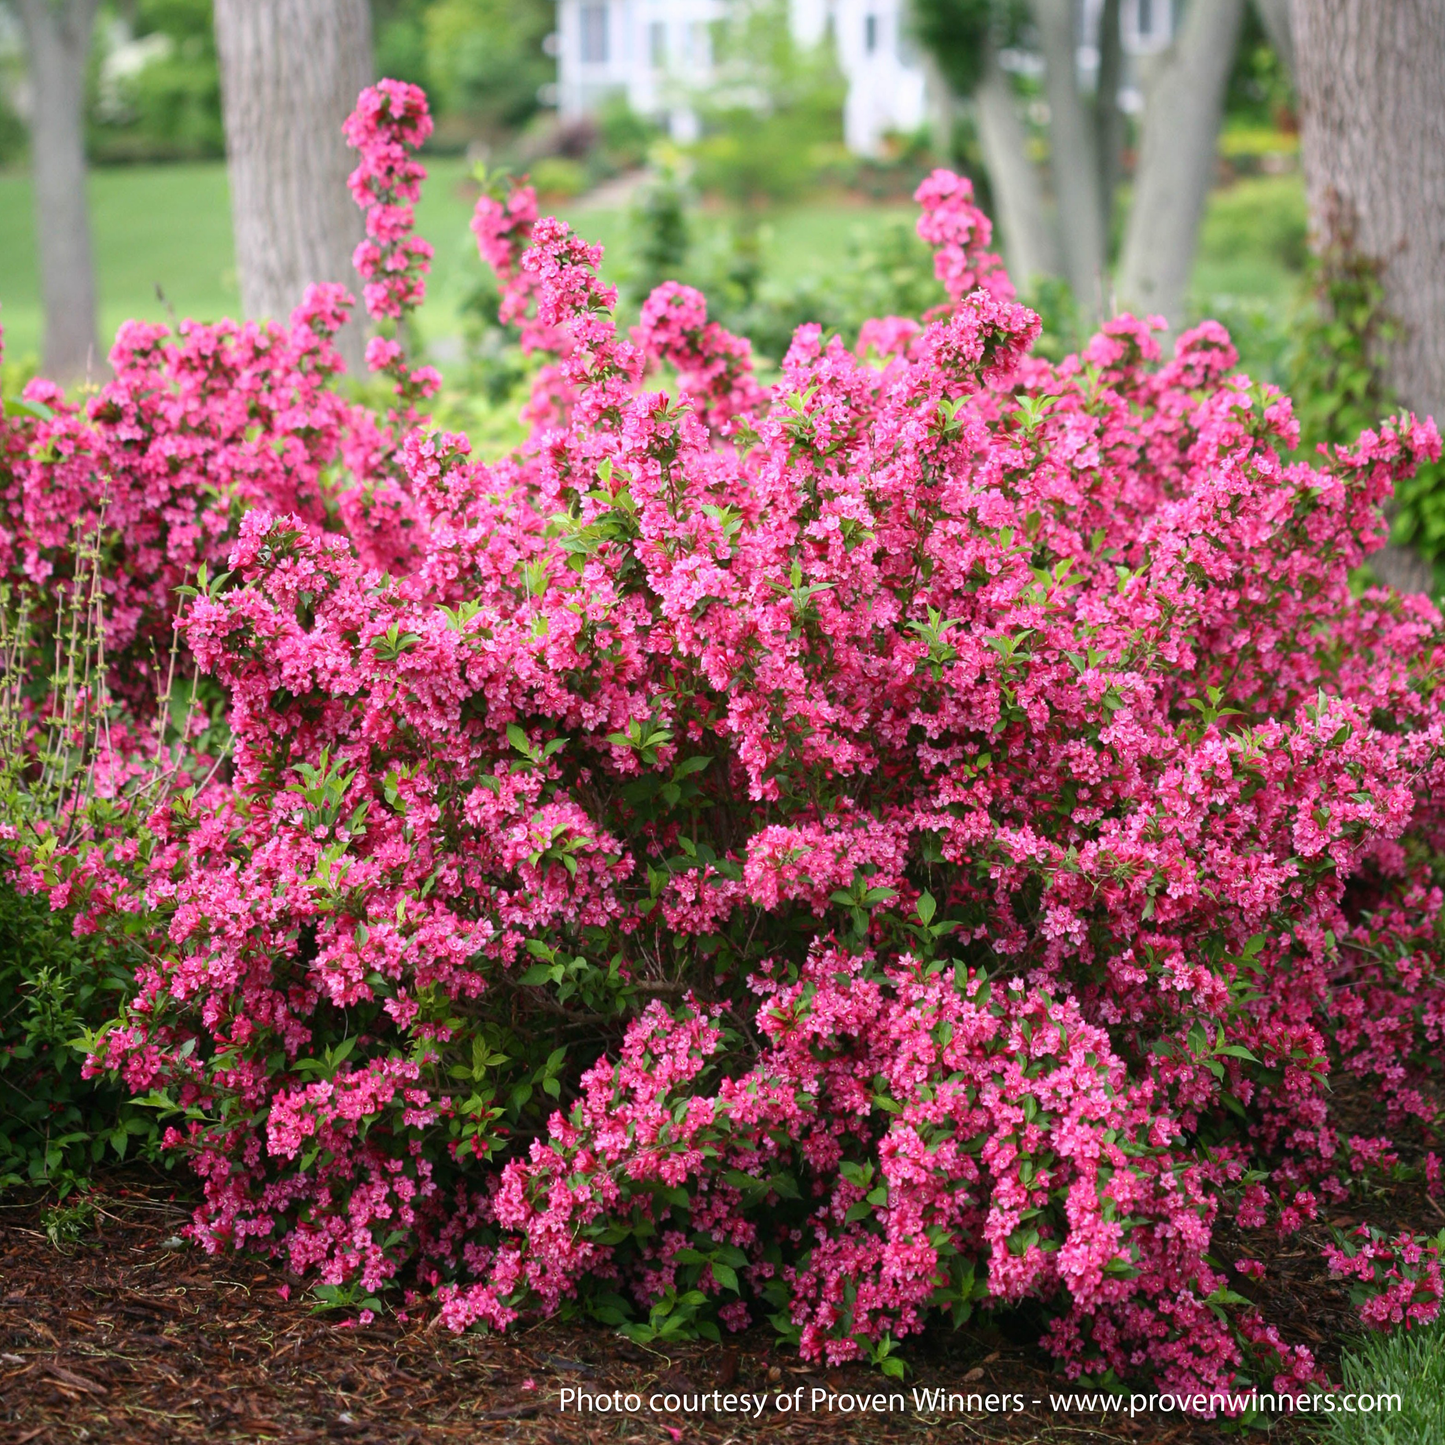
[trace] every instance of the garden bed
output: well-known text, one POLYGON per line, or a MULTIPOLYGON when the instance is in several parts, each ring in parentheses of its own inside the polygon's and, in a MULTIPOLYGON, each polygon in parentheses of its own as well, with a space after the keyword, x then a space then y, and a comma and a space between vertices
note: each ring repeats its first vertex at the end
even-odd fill
MULTIPOLYGON (((420 1319, 381 1318, 361 1329, 313 1313, 302 1290, 282 1300, 285 1272, 254 1257, 211 1257, 177 1242, 189 1211, 174 1200, 172 1181, 125 1174, 108 1180, 78 1238, 52 1242, 40 1204, 7 1207, 0 1219, 0 1440, 38 1445, 100 1438, 110 1445, 171 1440, 480 1441, 673 1440, 773 1440, 899 1441, 932 1438, 941 1430, 962 1440, 1076 1442, 1087 1440, 1221 1441, 1238 1437, 1209 1423, 1146 1414, 1132 1420, 1050 1410, 1049 1395, 1070 1389, 1030 1339, 1038 1324, 1015 1315, 930 1332, 909 1355, 915 1369, 901 1386, 860 1365, 832 1369, 804 1366, 757 1328, 722 1346, 696 1342, 655 1351, 593 1324, 549 1322, 507 1336, 450 1334, 420 1319), (577 1417, 559 1410, 562 1390, 791 1393, 800 1386, 844 1392, 902 1391, 910 1407, 896 1413, 769 1415, 762 1425, 725 1413, 577 1417), (913 1389, 1024 1396, 1031 1404, 1018 1414, 936 1414, 911 1408, 913 1389)), ((1272 1258, 1268 1279, 1253 1289, 1274 1318, 1291 1321, 1290 1338, 1309 1343, 1336 1372, 1339 1333, 1351 1329, 1347 1303, 1318 1260, 1324 1228, 1304 1231, 1272 1258)), ((1272 1438, 1303 1442, 1312 1434, 1306 1424, 1284 1423, 1272 1438)))

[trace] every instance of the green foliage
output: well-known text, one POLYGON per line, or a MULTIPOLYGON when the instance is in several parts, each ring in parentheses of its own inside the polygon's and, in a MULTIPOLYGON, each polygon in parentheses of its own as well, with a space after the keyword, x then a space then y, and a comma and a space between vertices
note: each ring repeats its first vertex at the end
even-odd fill
POLYGON ((607 97, 598 109, 596 120, 601 155, 595 159, 611 174, 638 168, 646 162, 650 152, 662 137, 658 122, 633 112, 624 93, 617 93, 607 97))
POLYGON ((1288 71, 1271 44, 1254 5, 1245 6, 1243 24, 1226 90, 1225 104, 1226 124, 1274 125, 1292 109, 1294 98, 1288 71))
POLYGON ((1036 279, 1032 289, 1020 299, 1040 316, 1043 328, 1033 351, 1057 363, 1069 354, 1077 352, 1087 341, 1088 334, 1071 288, 1064 278, 1041 276, 1036 279))
POLYGON ((735 7, 714 29, 717 82, 696 100, 705 133, 692 149, 698 185, 738 206, 753 207, 796 198, 840 146, 845 86, 829 43, 807 51, 799 47, 790 30, 786 5, 779 0, 753 0, 735 7))
POLYGON ((755 280, 751 292, 736 279, 743 272, 735 259, 732 272, 705 278, 704 293, 721 299, 717 317, 732 330, 750 337, 762 355, 775 359, 782 357, 798 324, 815 321, 853 343, 864 320, 876 316, 913 316, 947 299, 933 272, 931 254, 908 222, 899 218, 874 229, 854 228, 840 266, 828 276, 811 276, 791 285, 755 280))
POLYGON ((1291 280, 1303 274, 1309 261, 1308 233, 1309 217, 1304 190, 1296 176, 1247 178, 1214 193, 1200 232, 1201 259, 1215 267, 1228 262, 1251 267, 1250 280, 1267 279, 1270 271, 1277 275, 1281 268, 1291 280))
MULTIPOLYGON (((52 1186, 64 1197, 102 1160, 154 1155, 158 1142, 157 1122, 151 1112, 130 1101, 123 1086, 113 1076, 83 1079, 84 1051, 77 1043, 110 1020, 133 986, 134 958, 127 958, 107 942, 72 935, 70 915, 52 912, 45 897, 19 893, 12 882, 0 876, 0 1189, 20 1184, 52 1186)), ((11 860, 0 853, 0 875, 9 874, 11 860)))
POLYGON ((1313 293, 1295 326, 1292 346, 1286 362, 1295 411, 1300 420, 1302 445, 1312 452, 1317 444, 1337 445, 1354 440, 1364 428, 1373 427, 1392 410, 1392 399, 1379 373, 1378 358, 1397 334, 1397 326, 1385 311, 1378 263, 1350 251, 1336 251, 1322 258, 1313 269, 1313 293))
POLYGON ((150 839, 142 821, 165 798, 180 737, 193 728, 194 690, 163 685, 149 738, 134 738, 152 757, 115 788, 97 788, 95 767, 102 737, 117 740, 128 725, 107 691, 100 577, 106 564, 98 537, 81 537, 64 572, 70 584, 37 597, 0 591, 0 1009, 0 1190, 22 1184, 56 1190, 61 1198, 85 1183, 89 1170, 107 1158, 158 1157, 158 1121, 113 1074, 85 1078, 85 1061, 134 991, 145 953, 137 940, 144 922, 132 914, 104 935, 78 929, 78 911, 66 903, 71 881, 92 856, 146 858, 150 839))
POLYGON ((1322 1445, 1432 1445, 1445 1438, 1445 1325, 1439 1324, 1367 1336, 1345 1353, 1341 1366, 1345 1392, 1400 1396, 1399 1410, 1379 1408, 1374 1413, 1329 1413, 1320 1436, 1322 1445))
POLYGON ((436 0, 423 9, 421 24, 425 39, 424 64, 438 112, 460 112, 486 128, 514 128, 523 124, 539 110, 538 89, 554 78, 555 64, 542 52, 543 39, 555 28, 555 7, 550 0, 436 0))
POLYGON ((137 0, 132 13, 136 41, 157 41, 155 53, 141 68, 98 88, 91 106, 89 146, 93 158, 100 162, 213 158, 224 155, 218 66, 209 0, 137 0))
POLYGON ((764 257, 770 231, 744 216, 730 228, 712 226, 710 244, 695 240, 703 228, 692 219, 693 196, 676 165, 665 158, 636 198, 630 216, 629 254, 632 258, 624 291, 631 304, 638 307, 656 284, 675 279, 699 287, 709 299, 709 315, 737 334, 749 337, 760 357, 776 362, 785 353, 797 326, 812 321, 854 343, 863 320, 873 316, 916 315, 947 300, 943 288, 934 276, 931 252, 918 238, 911 220, 895 216, 878 225, 853 227, 841 260, 826 275, 810 274, 791 280, 768 275, 764 257))
POLYGON ((992 0, 914 0, 912 7, 913 23, 919 42, 932 53, 951 89, 959 96, 971 95, 982 77, 984 50, 993 24, 996 7, 992 0))
MULTIPOLYGON (((1398 409, 1399 403, 1381 374, 1380 358, 1399 336, 1401 322, 1386 309, 1378 262, 1342 245, 1313 263, 1311 299, 1297 318, 1285 359, 1285 382, 1301 424, 1301 452, 1310 457, 1319 445, 1344 445, 1398 409)), ((1397 489, 1391 539, 1410 548, 1436 567, 1438 592, 1445 562, 1445 463, 1423 465, 1397 489)))
POLYGON ((430 91, 432 85, 428 61, 425 17, 430 0, 371 0, 374 62, 377 74, 418 85, 430 91))
POLYGON ((26 127, 14 110, 6 94, 0 89, 0 167, 15 163, 24 156, 28 141, 26 127))
POLYGON ((586 169, 579 161, 563 156, 548 156, 539 160, 532 168, 531 177, 539 197, 545 200, 571 199, 581 194, 587 188, 588 180, 586 169))
POLYGON ((641 301, 660 283, 683 276, 691 242, 691 227, 688 215, 688 197, 674 160, 665 156, 650 178, 634 196, 629 218, 634 243, 627 282, 627 295, 641 301))

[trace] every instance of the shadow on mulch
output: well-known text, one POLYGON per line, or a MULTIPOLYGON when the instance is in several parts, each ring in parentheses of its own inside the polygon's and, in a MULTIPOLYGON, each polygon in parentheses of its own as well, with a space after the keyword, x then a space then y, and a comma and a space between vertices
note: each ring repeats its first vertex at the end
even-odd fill
MULTIPOLYGON (((284 1272, 248 1256, 212 1258, 179 1242, 188 1211, 152 1180, 129 1176, 109 1181, 83 1239, 55 1245, 38 1206, 12 1205, 0 1210, 0 1441, 13 1445, 339 1440, 405 1445, 450 1441, 570 1445, 573 1441, 719 1445, 829 1438, 844 1445, 936 1439, 1075 1445, 1088 1441, 1135 1441, 1163 1445, 1239 1439, 1216 1425, 1161 1416, 1124 1417, 1052 1411, 1048 1394, 1069 1391, 1043 1354, 1008 1319, 910 1342, 911 1375, 901 1386, 864 1367, 808 1368, 774 1348, 770 1334, 757 1329, 719 1346, 697 1343, 653 1351, 592 1325, 545 1323, 505 1336, 463 1335, 385 1317, 357 1330, 311 1314, 305 1300, 279 1298, 284 1272), (714 1393, 766 1395, 762 1422, 742 1413, 651 1413, 644 1402, 652 1395, 714 1393), (913 1389, 977 1396, 1021 1396, 1023 1409, 950 1413, 915 1409, 913 1389), (815 1392, 902 1395, 904 1409, 880 1412, 807 1411, 815 1392), (562 1391, 642 1396, 640 1413, 561 1412, 562 1391), (802 1386, 803 1413, 779 1413, 772 1402, 802 1386)), ((1346 1307, 1322 1275, 1315 1241, 1298 1236, 1271 1263, 1269 1283, 1250 1289, 1292 1336, 1319 1346, 1348 1326, 1346 1307)), ((1270 1438, 1304 1445, 1307 1426, 1285 1421, 1270 1438)))

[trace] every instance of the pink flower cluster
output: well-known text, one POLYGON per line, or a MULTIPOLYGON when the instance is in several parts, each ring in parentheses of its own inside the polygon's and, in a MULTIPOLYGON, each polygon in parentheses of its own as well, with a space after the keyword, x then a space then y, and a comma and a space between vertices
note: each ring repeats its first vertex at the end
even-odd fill
POLYGON ((389 442, 371 412, 349 403, 330 386, 342 363, 330 340, 345 320, 351 299, 337 286, 313 287, 288 323, 181 323, 174 337, 162 326, 129 321, 122 327, 109 359, 115 376, 84 404, 71 403, 49 382, 35 379, 24 390, 28 409, 7 422, 7 459, 0 473, 0 565, 53 598, 66 581, 77 538, 101 535, 111 562, 106 579, 109 641, 114 656, 134 652, 142 668, 152 647, 163 655, 169 649, 176 589, 204 562, 220 570, 238 513, 256 505, 282 510, 321 530, 334 512, 342 517, 362 554, 383 566, 398 553, 406 501, 377 470, 389 442))
MULTIPOLYGON (((95 1061, 185 1111, 173 1137, 206 1181, 194 1229, 208 1247, 262 1247, 335 1283, 409 1277, 435 1292, 448 1325, 494 1325, 576 1299, 602 1319, 682 1311, 705 1332, 765 1315, 811 1359, 880 1359, 932 1317, 1037 1300, 1051 1348, 1071 1373, 1152 1370, 1164 1390, 1193 1395, 1258 1377, 1315 1378, 1311 1355, 1233 1294, 1210 1259, 1217 1222, 1288 1229, 1351 1196, 1418 1134, 1445 1006, 1435 949, 1445 774, 1441 616, 1425 598, 1351 587, 1395 482, 1440 449, 1434 425, 1399 417, 1313 465, 1288 459, 1299 434, 1287 398, 1242 376, 1223 328, 1206 323, 1163 356, 1149 323, 1119 317, 1059 367, 1028 354, 1040 322, 1013 300, 965 181, 937 172, 918 194, 953 304, 929 318, 886 318, 849 343, 802 326, 770 389, 689 289, 661 287, 631 338, 618 332, 594 248, 520 192, 481 199, 473 229, 542 368, 524 448, 486 464, 460 438, 415 424, 390 452, 409 544, 384 561, 366 525, 320 526, 304 460, 276 471, 228 540, 231 585, 195 598, 181 624, 194 658, 230 699, 232 771, 153 818, 141 892, 153 943, 132 1004, 95 1061), (1351 1137, 1332 1115, 1328 1078, 1353 1073, 1385 1097, 1404 1143, 1351 1137), (647 388, 654 364, 676 372, 677 394, 647 388)), ((356 118, 369 206, 414 193, 415 102, 395 86, 366 96, 356 118)), ((24 466, 53 469, 91 507, 81 474, 30 449, 24 466)), ((89 894, 86 926, 104 927, 118 887, 89 894)))
POLYGON ((1338 1245, 1325 1251, 1332 1275, 1352 1282, 1351 1294, 1366 1327, 1385 1331, 1397 1325, 1408 1328, 1433 1322, 1440 1316, 1442 1293, 1440 1254, 1445 1245, 1445 1233, 1434 1238, 1422 1238, 1408 1231, 1391 1236, 1364 1224, 1350 1236, 1340 1236, 1338 1245))
POLYGON ((433 251, 429 243, 413 234, 414 208, 426 171, 413 155, 434 129, 424 93, 417 86, 385 79, 362 93, 356 108, 343 127, 347 141, 359 151, 360 160, 347 181, 353 197, 366 215, 366 238, 358 247, 352 261, 365 283, 363 300, 370 315, 397 319, 422 300, 433 251))

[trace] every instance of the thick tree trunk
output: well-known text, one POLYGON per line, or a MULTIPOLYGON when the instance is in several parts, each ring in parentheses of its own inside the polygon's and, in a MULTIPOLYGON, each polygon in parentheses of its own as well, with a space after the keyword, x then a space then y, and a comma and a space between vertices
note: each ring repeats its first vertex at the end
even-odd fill
POLYGON ((37 232, 45 321, 43 370, 51 379, 69 383, 100 372, 105 363, 96 341, 96 298, 86 186, 84 135, 85 77, 97 0, 20 0, 19 8, 28 50, 33 104, 31 138, 37 232))
MULTIPOLYGON (((1445 5, 1435 0, 1293 0, 1292 22, 1304 168, 1316 247, 1344 247, 1379 262, 1386 309, 1395 321, 1398 335, 1380 361, 1387 384, 1411 410, 1445 423, 1445 85, 1445 5)), ((1429 586, 1429 569, 1411 554, 1392 548, 1372 560, 1377 573, 1399 586, 1415 589, 1429 586)))
POLYGON ((1056 238, 1045 214, 1037 172, 1027 152, 1026 137, 1009 80, 990 49, 986 57, 983 76, 974 94, 979 139, 991 186, 1009 275, 1022 292, 1040 275, 1058 275, 1059 265, 1056 238))
POLYGON ((1117 284, 1120 305, 1143 313, 1164 315, 1173 330, 1180 325, 1205 204, 1213 174, 1224 95, 1237 44, 1245 0, 1191 0, 1176 39, 1154 62, 1148 83, 1140 158, 1117 284))
POLYGON ((1058 205, 1065 272, 1082 312, 1097 315, 1103 310, 1106 258, 1104 213, 1099 188, 1099 168, 1093 120, 1080 93, 1077 78, 1077 42, 1074 0, 1031 0, 1046 65, 1046 90, 1050 113, 1050 140, 1053 178, 1058 205))
MULTIPOLYGON (((360 300, 360 283, 350 259, 362 235, 362 219, 344 184, 355 160, 340 131, 362 88, 373 80, 369 0, 215 0, 215 26, 220 65, 237 263, 243 308, 248 316, 285 318, 299 302, 308 283, 343 282, 360 300)), ((355 320, 343 330, 339 343, 353 371, 360 369, 364 346, 363 323, 355 320)))

